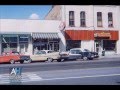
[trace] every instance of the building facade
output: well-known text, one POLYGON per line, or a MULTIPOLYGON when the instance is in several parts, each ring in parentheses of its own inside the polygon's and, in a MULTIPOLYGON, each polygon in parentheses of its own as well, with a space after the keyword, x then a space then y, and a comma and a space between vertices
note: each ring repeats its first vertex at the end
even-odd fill
POLYGON ((46 16, 45 19, 50 20, 60 20, 63 25, 64 28, 63 28, 62 32, 64 32, 66 43, 64 47, 68 50, 72 48, 80 47, 82 48, 86 48, 92 51, 96 51, 101 54, 104 49, 106 52, 106 54, 120 54, 120 24, 119 14, 120 16, 120 6, 114 5, 54 5, 50 11, 46 16))
POLYGON ((37 50, 48 50, 63 51, 64 49, 63 45, 64 47, 65 40, 64 36, 60 30, 59 29, 60 21, 58 20, 37 20, 19 19, 0 19, 0 53, 15 50, 21 53, 26 54, 35 54, 33 53, 37 50))

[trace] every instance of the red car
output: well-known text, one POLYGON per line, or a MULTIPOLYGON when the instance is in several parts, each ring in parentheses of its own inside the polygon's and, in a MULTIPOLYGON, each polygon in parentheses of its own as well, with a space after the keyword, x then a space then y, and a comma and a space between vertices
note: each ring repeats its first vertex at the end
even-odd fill
POLYGON ((0 63, 8 63, 6 62, 13 64, 16 62, 24 63, 24 61, 28 61, 30 64, 31 60, 29 55, 22 55, 18 52, 12 52, 14 51, 10 52, 5 52, 1 54, 3 55, 0 55, 0 63))

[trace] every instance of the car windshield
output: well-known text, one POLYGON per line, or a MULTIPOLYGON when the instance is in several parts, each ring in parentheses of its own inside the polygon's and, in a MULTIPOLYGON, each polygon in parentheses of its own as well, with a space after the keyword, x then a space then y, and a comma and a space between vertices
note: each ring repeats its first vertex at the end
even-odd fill
POLYGON ((12 52, 12 54, 17 55, 19 55, 19 52, 12 52))
POLYGON ((81 50, 71 50, 71 52, 70 50, 71 54, 80 54, 81 50))
POLYGON ((84 49, 84 51, 89 52, 91 52, 87 49, 84 49))
POLYGON ((46 54, 46 52, 44 51, 39 51, 35 54, 46 54))
POLYGON ((15 55, 19 55, 19 52, 11 52, 15 55))

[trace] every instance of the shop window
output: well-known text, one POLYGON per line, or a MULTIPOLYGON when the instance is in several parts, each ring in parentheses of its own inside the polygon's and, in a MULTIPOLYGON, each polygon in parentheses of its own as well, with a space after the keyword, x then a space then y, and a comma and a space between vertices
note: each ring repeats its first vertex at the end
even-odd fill
POLYGON ((69 11, 69 26, 74 27, 75 26, 74 23, 74 11, 69 11))
POLYGON ((108 15, 108 27, 113 27, 113 17, 112 12, 109 12, 108 15))
POLYGON ((81 41, 79 40, 67 40, 66 43, 67 45, 66 50, 69 50, 73 48, 80 48, 81 46, 81 41))
POLYGON ((2 52, 7 52, 15 50, 17 50, 17 37, 11 36, 10 38, 9 35, 6 35, 2 37, 2 52), (5 36, 6 36, 6 37, 5 38, 5 36))
POLYGON ((98 27, 102 27, 102 12, 97 12, 97 25, 98 27))
POLYGON ((80 25, 81 27, 85 27, 86 25, 85 17, 85 13, 86 12, 82 11, 80 13, 80 25))
POLYGON ((103 40, 103 49, 105 49, 107 51, 115 51, 116 49, 116 41, 114 40, 103 40))
POLYGON ((19 38, 19 42, 28 42, 29 37, 26 35, 20 35, 19 38))

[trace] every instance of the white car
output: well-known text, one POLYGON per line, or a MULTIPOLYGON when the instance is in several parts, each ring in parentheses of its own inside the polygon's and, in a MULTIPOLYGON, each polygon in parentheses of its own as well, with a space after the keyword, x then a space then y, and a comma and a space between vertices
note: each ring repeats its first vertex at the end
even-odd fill
POLYGON ((60 57, 59 52, 57 52, 50 50, 41 50, 35 53, 35 54, 30 56, 30 57, 32 60, 33 61, 48 61, 52 62, 54 60, 58 60, 60 57))

